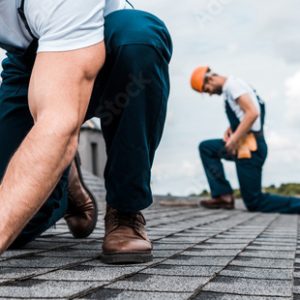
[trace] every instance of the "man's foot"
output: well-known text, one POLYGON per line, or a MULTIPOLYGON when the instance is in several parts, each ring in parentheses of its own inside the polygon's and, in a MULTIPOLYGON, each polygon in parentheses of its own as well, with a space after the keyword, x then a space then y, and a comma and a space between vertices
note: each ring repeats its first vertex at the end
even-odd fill
POLYGON ((68 179, 68 204, 69 206, 66 213, 64 217, 70 230, 72 234, 75 238, 83 238, 87 237, 92 233, 96 226, 98 214, 98 211, 96 201, 94 197, 84 183, 83 180, 80 168, 80 160, 78 152, 72 162, 68 179))
POLYGON ((211 209, 228 209, 230 210, 235 208, 235 203, 234 198, 232 194, 227 194, 229 195, 224 195, 214 198, 210 200, 204 200, 200 201, 201 206, 211 209))
POLYGON ((135 213, 121 213, 114 209, 108 206, 105 218, 105 235, 103 245, 102 262, 110 264, 139 263, 151 262, 153 258, 152 253, 152 245, 145 230, 145 220, 141 212, 135 213))

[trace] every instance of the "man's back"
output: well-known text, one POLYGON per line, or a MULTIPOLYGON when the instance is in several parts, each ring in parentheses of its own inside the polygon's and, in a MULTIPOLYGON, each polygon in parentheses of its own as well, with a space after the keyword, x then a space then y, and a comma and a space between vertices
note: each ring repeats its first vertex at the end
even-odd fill
MULTIPOLYGON (((91 21, 91 17, 95 19, 94 21, 99 23, 99 28, 103 27, 104 22, 103 17, 116 10, 122 9, 126 7, 126 0, 111 0, 107 1, 103 0, 87 0, 82 6, 82 0, 72 1, 61 0, 49 1, 46 2, 37 0, 25 0, 24 7, 24 13, 30 30, 36 38, 39 38, 48 31, 51 30, 51 25, 55 26, 56 20, 61 24, 61 32, 77 26, 77 22, 82 22, 82 20, 64 18, 77 10, 83 10, 82 18, 87 18, 87 21, 91 21), (61 20, 66 21, 62 24, 61 20)), ((22 0, 0 0, 0 47, 4 48, 7 50, 11 48, 26 49, 34 39, 27 29, 24 21, 19 14, 18 10, 22 4, 22 0)), ((49 44, 42 50, 52 50, 49 44)), ((53 35, 49 39, 53 40, 57 37, 53 35)), ((60 34, 59 37, 60 39, 65 34, 60 34)), ((59 46, 56 50, 69 50, 67 49, 59 49, 59 46)))

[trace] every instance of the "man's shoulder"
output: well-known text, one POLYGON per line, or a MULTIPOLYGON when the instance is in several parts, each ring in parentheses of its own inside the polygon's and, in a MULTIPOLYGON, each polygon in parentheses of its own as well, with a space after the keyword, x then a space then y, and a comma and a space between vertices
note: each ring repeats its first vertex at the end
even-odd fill
POLYGON ((105 15, 107 15, 117 10, 125 9, 126 8, 130 8, 130 7, 126 0, 109 0, 111 1, 106 1, 105 10, 105 15))
POLYGON ((252 95, 253 90, 249 84, 247 83, 242 79, 236 77, 230 76, 227 80, 224 86, 223 91, 224 97, 229 101, 235 102, 241 95, 247 94, 252 95))
POLYGON ((251 86, 245 81, 243 79, 231 76, 229 76, 224 87, 224 91, 227 92, 233 92, 237 90, 243 90, 249 92, 252 90, 251 86))
POLYGON ((227 80, 227 82, 226 82, 228 87, 233 87, 237 86, 250 87, 250 85, 244 80, 240 78, 232 76, 229 76, 227 80))

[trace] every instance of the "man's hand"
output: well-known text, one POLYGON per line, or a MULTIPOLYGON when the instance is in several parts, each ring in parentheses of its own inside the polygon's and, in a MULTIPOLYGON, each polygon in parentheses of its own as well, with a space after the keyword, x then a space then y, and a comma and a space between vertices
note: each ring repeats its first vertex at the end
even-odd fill
POLYGON ((255 121, 259 116, 259 113, 252 100, 248 94, 245 94, 240 97, 236 100, 245 114, 243 119, 233 134, 232 132, 227 142, 224 138, 225 143, 227 144, 225 146, 229 154, 234 155, 236 155, 237 151, 238 145, 239 140, 247 134, 250 130, 252 126, 255 121))
POLYGON ((13 157, 9 164, 0 187, 0 254, 9 246, 46 200, 49 196, 58 182, 63 172, 71 162, 76 152, 80 127, 84 119, 87 109, 95 79, 104 62, 105 56, 104 42, 78 50, 62 52, 44 52, 38 53, 32 73, 29 90, 29 107, 34 120, 34 125, 13 157))
POLYGON ((231 127, 230 127, 225 131, 224 136, 224 138, 223 139, 226 144, 227 142, 232 134, 233 134, 231 127))
POLYGON ((235 135, 233 133, 228 139, 226 142, 225 149, 226 147, 227 152, 231 155, 236 155, 238 146, 238 140, 237 140, 235 135))

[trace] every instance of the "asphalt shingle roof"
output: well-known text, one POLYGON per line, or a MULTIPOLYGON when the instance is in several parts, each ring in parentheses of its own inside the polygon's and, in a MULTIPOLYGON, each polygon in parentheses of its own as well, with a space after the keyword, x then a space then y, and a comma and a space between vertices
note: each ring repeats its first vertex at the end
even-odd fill
POLYGON ((159 198, 153 206, 144 212, 148 223, 148 232, 154 244, 154 262, 137 265, 110 266, 103 264, 99 259, 103 234, 104 191, 103 182, 85 174, 88 182, 96 192, 101 207, 97 229, 88 239, 73 239, 64 222, 61 221, 35 241, 26 246, 23 250, 9 251, 0 257, 0 299, 148 299, 163 299, 232 300, 277 300, 300 299, 300 247, 298 231, 299 223, 299 215, 289 215, 250 213, 243 208, 241 200, 236 211, 212 211, 199 208, 194 200, 186 199, 195 205, 175 207, 173 203, 180 204, 180 200, 168 202, 166 198, 159 198), (161 200, 170 205, 158 205, 161 200))

